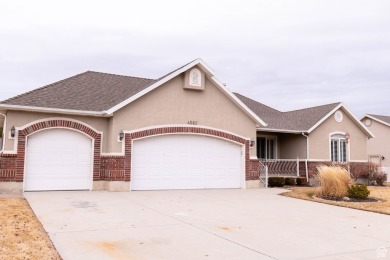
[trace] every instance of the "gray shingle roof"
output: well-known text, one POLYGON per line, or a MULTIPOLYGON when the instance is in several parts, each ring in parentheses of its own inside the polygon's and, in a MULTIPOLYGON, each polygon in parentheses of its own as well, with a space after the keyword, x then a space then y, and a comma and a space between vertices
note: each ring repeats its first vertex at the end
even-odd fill
POLYGON ((390 124, 390 116, 376 115, 372 114, 368 114, 368 115, 378 119, 387 123, 390 124))
POLYGON ((257 115, 261 118, 267 123, 267 127, 261 127, 264 129, 272 129, 294 131, 299 131, 306 132, 315 125, 336 107, 341 104, 340 102, 297 110, 285 112, 282 112, 267 106, 263 104, 237 93, 234 93, 241 101, 257 115))
POLYGON ((89 71, 74 76, 28 92, 0 102, 1 104, 27 106, 64 109, 92 111, 104 111, 113 107, 121 102, 143 90, 157 81, 157 80, 118 75, 89 71))

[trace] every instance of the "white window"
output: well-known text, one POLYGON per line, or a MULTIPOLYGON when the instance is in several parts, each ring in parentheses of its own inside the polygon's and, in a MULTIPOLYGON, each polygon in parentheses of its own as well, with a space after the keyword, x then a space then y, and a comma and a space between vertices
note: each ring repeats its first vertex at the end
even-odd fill
POLYGON ((274 137, 257 137, 257 155, 259 159, 276 159, 276 138, 274 137))
POLYGON ((331 161, 336 162, 346 162, 347 160, 347 144, 345 136, 340 134, 336 134, 331 136, 331 161))

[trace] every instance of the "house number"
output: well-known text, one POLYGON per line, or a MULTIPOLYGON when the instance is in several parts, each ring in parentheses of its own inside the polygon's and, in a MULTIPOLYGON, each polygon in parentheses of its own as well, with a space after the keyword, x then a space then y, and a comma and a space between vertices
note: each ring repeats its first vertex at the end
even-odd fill
POLYGON ((188 124, 191 125, 196 125, 199 123, 196 121, 188 121, 188 124))

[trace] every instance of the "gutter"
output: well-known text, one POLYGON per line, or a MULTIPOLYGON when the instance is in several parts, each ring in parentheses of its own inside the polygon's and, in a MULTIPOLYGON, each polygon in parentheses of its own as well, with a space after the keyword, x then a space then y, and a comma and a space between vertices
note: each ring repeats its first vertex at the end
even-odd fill
POLYGON ((8 110, 25 111, 34 112, 55 113, 60 114, 81 115, 89 116, 106 117, 110 117, 113 115, 104 111, 96 111, 76 110, 68 109, 52 108, 38 107, 30 106, 10 105, 4 104, 0 104, 0 108, 2 108, 8 110))

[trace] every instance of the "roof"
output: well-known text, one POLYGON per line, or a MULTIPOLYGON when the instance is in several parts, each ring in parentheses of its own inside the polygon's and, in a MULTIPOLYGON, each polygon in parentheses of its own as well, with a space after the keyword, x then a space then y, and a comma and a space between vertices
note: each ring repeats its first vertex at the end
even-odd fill
POLYGON ((127 105, 184 72, 196 66, 201 69, 214 84, 218 88, 236 105, 259 125, 265 126, 267 124, 260 118, 214 77, 214 72, 200 59, 196 59, 173 71, 157 79, 149 79, 89 71, 74 76, 20 95, 0 102, 0 108, 7 109, 27 111, 49 112, 84 115, 105 116, 110 116, 116 111, 127 105))
MULTIPOLYGON (((280 111, 237 93, 234 94, 255 113, 267 123, 267 126, 258 128, 259 130, 272 132, 293 133, 310 133, 320 125, 335 112, 339 109, 342 109, 368 137, 372 138, 374 135, 357 119, 353 115, 341 102, 334 103, 285 112, 280 111)), ((387 117, 389 121, 390 117, 387 117)))
POLYGON ((341 105, 341 102, 318 106, 286 112, 282 112, 249 98, 235 92, 235 95, 268 124, 266 127, 262 127, 262 129, 279 130, 302 132, 307 132, 319 122, 327 115, 337 107, 341 105))
POLYGON ((390 126, 390 116, 379 115, 371 114, 366 114, 366 115, 362 117, 362 119, 366 117, 368 117, 388 126, 390 126))
POLYGON ((111 108, 125 99, 132 96, 156 82, 156 80, 103 73, 99 72, 88 71, 31 91, 0 102, 0 104, 15 105, 37 107, 53 108, 77 110, 92 111, 104 111, 111 108))

